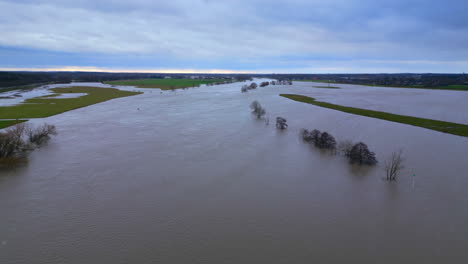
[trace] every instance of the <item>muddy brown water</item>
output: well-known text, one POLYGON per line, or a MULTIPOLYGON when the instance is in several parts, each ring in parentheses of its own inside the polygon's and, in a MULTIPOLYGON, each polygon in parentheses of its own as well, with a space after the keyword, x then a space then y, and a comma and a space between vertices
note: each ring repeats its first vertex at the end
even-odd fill
POLYGON ((299 93, 334 103, 411 115, 461 122, 468 119, 468 93, 463 92, 346 86, 339 90, 311 88, 312 84, 296 82, 293 86, 268 86, 241 95, 240 83, 160 93, 157 89, 143 89, 145 94, 117 99, 32 122, 55 124, 60 132, 47 145, 31 153, 27 164, 13 168, 0 170, 0 263, 314 263, 468 263, 468 161, 468 138, 451 135, 416 127, 353 115, 297 102, 279 97, 279 93, 299 93), (361 168, 349 165, 344 158, 319 151, 302 142, 298 135, 302 127, 329 131, 339 140, 365 141, 381 162, 375 168, 361 168), (406 166, 396 183, 384 182, 383 161, 391 152, 404 148, 406 166), (271 125, 254 119, 249 110, 249 104, 256 99, 267 109, 271 125), (277 115, 288 119, 289 130, 276 131, 273 121, 277 115), (426 100, 438 103, 427 106, 426 100))

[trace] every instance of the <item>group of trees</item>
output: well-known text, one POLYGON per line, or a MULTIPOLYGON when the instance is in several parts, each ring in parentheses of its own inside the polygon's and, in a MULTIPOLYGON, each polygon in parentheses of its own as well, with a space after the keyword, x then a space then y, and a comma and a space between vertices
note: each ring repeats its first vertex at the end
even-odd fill
POLYGON ((315 146, 322 149, 326 149, 335 150, 336 148, 336 141, 334 137, 330 134, 327 132, 323 132, 323 133, 320 131, 315 129, 311 131, 306 130, 308 129, 303 129, 302 132, 303 139, 307 142, 315 143, 314 144, 315 146))
MULTIPOLYGON (((354 143, 349 140, 341 141, 338 145, 335 138, 329 132, 322 132, 316 129, 310 131, 304 128, 301 133, 303 140, 309 143, 313 143, 317 147, 321 149, 331 150, 337 153, 337 152, 347 157, 351 164, 368 165, 372 166, 378 163, 375 153, 369 150, 368 146, 362 142, 354 143)), ((404 168, 403 163, 402 151, 392 153, 391 159, 385 161, 386 181, 395 181, 399 171, 404 168)), ((266 111, 258 101, 253 101, 250 106, 252 112, 258 119, 262 119, 266 115, 266 111)), ((276 127, 282 130, 288 128, 287 121, 284 117, 276 117, 276 127)), ((268 125, 268 120, 265 121, 268 125)))
POLYGON ((276 120, 276 126, 277 128, 282 130, 287 128, 288 127, 287 122, 287 120, 285 118, 281 117, 277 117, 276 120))
POLYGON ((261 119, 266 113, 266 111, 261 105, 258 101, 253 101, 250 106, 251 110, 252 108, 252 113, 256 115, 257 119, 261 119))
MULTIPOLYGON (((258 119, 262 119, 266 114, 266 110, 261 105, 258 101, 253 101, 250 106, 251 110, 252 108, 252 112, 257 118, 258 119)), ((288 127, 286 118, 281 117, 277 117, 276 120, 276 126, 277 128, 282 130, 287 128, 288 127)), ((269 121, 268 117, 265 121, 265 122, 268 126, 269 123, 269 121)))
POLYGON ((338 151, 348 158, 351 163, 358 163, 361 165, 374 165, 378 162, 375 156, 375 153, 370 151, 365 143, 361 142, 354 144, 350 141, 344 141, 337 145, 335 138, 327 132, 322 132, 315 129, 311 131, 303 128, 302 133, 303 141, 314 143, 315 146, 322 149, 327 149, 336 151, 338 148, 338 151))
POLYGON ((57 131, 55 126, 46 124, 38 127, 35 127, 22 123, 14 126, 14 127, 6 129, 5 132, 0 132, 0 161, 9 159, 17 157, 22 155, 27 151, 35 148, 48 141, 52 135, 56 135, 57 131))
POLYGON ((249 91, 247 90, 252 90, 257 88, 259 86, 254 82, 249 85, 243 85, 241 89, 242 94, 243 93, 249 91))
POLYGON ((269 81, 262 82, 258 85, 255 83, 254 82, 249 85, 243 85, 241 88, 241 92, 244 93, 249 91, 247 90, 252 90, 257 88, 258 86, 260 87, 265 87, 269 85, 292 85, 292 81, 290 80, 274 80, 276 81, 267 82, 269 81))
POLYGON ((277 80, 275 81, 271 81, 270 84, 273 85, 291 85, 293 84, 292 80, 277 80))

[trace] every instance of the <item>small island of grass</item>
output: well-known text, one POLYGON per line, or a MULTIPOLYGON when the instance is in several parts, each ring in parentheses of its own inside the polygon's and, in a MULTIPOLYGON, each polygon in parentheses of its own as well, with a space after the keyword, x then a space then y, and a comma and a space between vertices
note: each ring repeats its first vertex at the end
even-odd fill
POLYGON ((117 98, 141 94, 140 92, 123 91, 121 90, 110 88, 86 87, 67 87, 63 88, 56 88, 50 89, 55 94, 78 93, 83 93, 87 95, 73 98, 54 98, 50 95, 28 99, 22 103, 17 105, 0 107, 0 119, 41 118, 46 117, 62 113, 68 111, 117 98))
POLYGON ((468 125, 435 120, 395 114, 365 109, 350 107, 339 105, 318 101, 311 97, 294 94, 280 94, 280 96, 293 100, 318 106, 353 114, 390 121, 395 122, 416 126, 441 132, 461 136, 468 137, 468 125))
POLYGON ((223 83, 228 80, 222 79, 138 79, 136 80, 129 80, 113 81, 103 82, 106 84, 114 85, 131 86, 135 86, 141 88, 158 88, 162 90, 183 89, 181 88, 197 87, 203 84, 210 84, 223 83))

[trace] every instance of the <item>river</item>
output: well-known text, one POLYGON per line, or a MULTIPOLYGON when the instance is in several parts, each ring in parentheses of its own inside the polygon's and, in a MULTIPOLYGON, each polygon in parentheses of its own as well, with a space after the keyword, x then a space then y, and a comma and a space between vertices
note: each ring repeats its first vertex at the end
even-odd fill
POLYGON ((239 83, 162 92, 157 89, 141 89, 145 94, 112 100, 47 118, 29 121, 38 124, 45 122, 56 125, 59 132, 47 145, 29 154, 29 163, 13 168, 0 170, 0 263, 321 263, 468 263, 468 194, 468 138, 446 134, 417 127, 354 115, 297 102, 278 96, 279 93, 299 93, 325 101, 370 109, 468 124, 468 92, 368 87, 343 84, 342 89, 311 88, 315 83, 295 82, 293 86, 267 86, 242 94, 239 83), (298 135, 301 128, 327 130, 339 140, 365 141, 381 162, 373 168, 352 166, 343 157, 320 151, 302 141, 298 135), (403 148, 406 166, 395 183, 384 182, 383 163, 390 153, 403 148), (249 104, 256 99, 266 108, 270 121, 269 126, 251 116, 249 104), (286 131, 278 131, 274 125, 275 116, 285 117, 290 125, 286 131))

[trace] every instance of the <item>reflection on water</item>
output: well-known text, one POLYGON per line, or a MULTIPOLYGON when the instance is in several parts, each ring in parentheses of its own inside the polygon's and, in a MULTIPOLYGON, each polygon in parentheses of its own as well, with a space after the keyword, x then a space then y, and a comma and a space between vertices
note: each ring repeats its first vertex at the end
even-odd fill
MULTIPOLYGON (((0 171, 0 263, 313 263, 463 263, 468 261, 467 244, 468 218, 466 189, 468 178, 461 173, 468 170, 465 160, 468 139, 420 128, 353 115, 292 101, 278 96, 279 93, 299 93, 323 100, 327 98, 349 102, 364 102, 376 97, 378 88, 369 87, 369 99, 362 87, 347 86, 342 89, 312 89, 301 82, 291 86, 269 86, 242 94, 239 83, 161 93, 157 90, 141 89, 145 94, 112 100, 43 119, 31 120, 39 124, 46 122, 57 126, 59 134, 46 145, 30 153, 28 165, 0 171), (301 128, 329 131, 338 140, 364 141, 381 162, 374 168, 351 166, 344 157, 325 152, 304 143, 298 135, 301 128), (403 148, 407 166, 396 183, 384 182, 383 161, 391 152, 403 148), (256 99, 266 108, 271 120, 269 127, 251 115, 249 105, 256 99), (276 130, 273 120, 279 115, 287 119, 289 127, 286 131, 276 130), (417 174, 414 188, 411 175, 417 174)), ((395 89, 384 91, 390 102, 381 107, 394 107, 395 111, 407 111, 396 102, 411 100, 395 89)), ((440 114, 441 105, 435 111, 415 102, 411 111, 426 117, 440 114)), ((468 118, 467 104, 455 119, 468 118)), ((431 97, 432 91, 422 91, 425 98, 431 97)), ((444 111, 452 111, 450 103, 444 111)), ((454 102, 454 109, 463 108, 454 102)))

